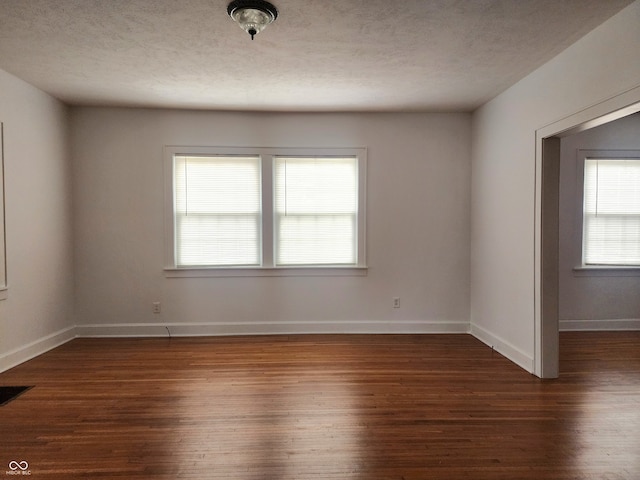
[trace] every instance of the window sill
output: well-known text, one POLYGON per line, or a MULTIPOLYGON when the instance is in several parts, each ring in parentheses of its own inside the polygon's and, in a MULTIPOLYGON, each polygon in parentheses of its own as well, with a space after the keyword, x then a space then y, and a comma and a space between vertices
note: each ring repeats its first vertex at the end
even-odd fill
POLYGON ((328 266, 326 267, 247 267, 223 268, 165 268, 164 273, 166 278, 192 278, 225 277, 275 277, 298 276, 310 277, 329 276, 367 276, 369 269, 365 266, 352 266, 344 267, 328 266))
POLYGON ((573 268, 573 275, 577 277, 595 276, 610 277, 640 277, 640 266, 581 266, 573 268))

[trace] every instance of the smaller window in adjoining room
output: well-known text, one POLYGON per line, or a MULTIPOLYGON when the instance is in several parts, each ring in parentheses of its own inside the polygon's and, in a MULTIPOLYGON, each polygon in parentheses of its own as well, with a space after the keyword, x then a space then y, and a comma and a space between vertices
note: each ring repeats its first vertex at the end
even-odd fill
POLYGON ((584 157, 583 210, 583 233, 582 264, 586 267, 594 266, 613 267, 640 267, 640 152, 626 152, 596 152, 586 153, 584 157))
POLYGON ((165 211, 166 237, 165 270, 166 276, 366 275, 365 247, 366 191, 366 148, 303 148, 176 147, 168 145, 165 149, 165 211))

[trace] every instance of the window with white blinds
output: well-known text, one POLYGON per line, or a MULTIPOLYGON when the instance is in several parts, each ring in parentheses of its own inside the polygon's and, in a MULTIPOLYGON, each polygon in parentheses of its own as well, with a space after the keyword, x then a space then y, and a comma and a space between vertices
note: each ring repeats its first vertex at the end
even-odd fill
POLYGON ((184 272, 197 270, 194 276, 315 274, 321 269, 321 274, 360 275, 366 270, 365 255, 365 208, 366 148, 311 149, 282 148, 190 147, 165 147, 166 183, 167 195, 166 220, 167 230, 165 271, 171 276, 190 276, 184 272))
POLYGON ((256 156, 243 157, 225 156, 174 156, 175 261, 177 266, 255 266, 260 264, 261 254, 261 205, 260 158, 256 156))
POLYGON ((355 265, 357 261, 358 170, 358 157, 316 157, 310 158, 274 157, 275 183, 275 265, 355 265))
POLYGON ((626 266, 640 266, 640 158, 586 158, 584 166, 583 233, 583 265, 626 266))

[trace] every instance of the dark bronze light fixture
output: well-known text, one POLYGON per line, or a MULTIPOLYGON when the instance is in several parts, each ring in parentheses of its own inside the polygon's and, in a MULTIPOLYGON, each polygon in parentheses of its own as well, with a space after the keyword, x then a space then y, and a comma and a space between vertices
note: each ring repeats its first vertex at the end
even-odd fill
POLYGON ((276 7, 267 1, 259 0, 234 0, 228 6, 227 11, 230 17, 239 24, 239 26, 249 34, 253 40, 254 36, 261 32, 266 26, 273 22, 277 18, 278 14, 276 7))

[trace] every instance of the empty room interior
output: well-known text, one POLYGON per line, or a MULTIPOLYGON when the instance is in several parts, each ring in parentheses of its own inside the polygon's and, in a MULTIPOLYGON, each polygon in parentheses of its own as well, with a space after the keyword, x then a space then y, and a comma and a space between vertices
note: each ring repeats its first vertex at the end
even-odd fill
POLYGON ((640 473, 640 0, 413 0, 409 1, 215 0, 0 0, 0 475, 46 478, 377 479, 637 479, 640 473))

